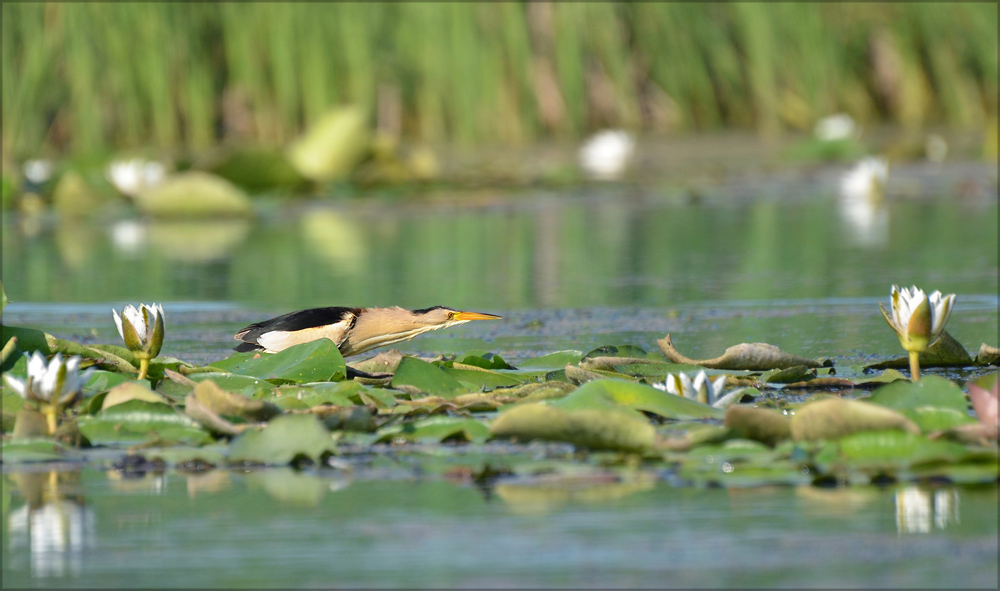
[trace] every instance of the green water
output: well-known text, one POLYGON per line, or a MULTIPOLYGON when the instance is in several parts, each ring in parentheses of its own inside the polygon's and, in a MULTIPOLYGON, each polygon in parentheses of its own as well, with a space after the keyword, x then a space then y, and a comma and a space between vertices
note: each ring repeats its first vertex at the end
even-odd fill
MULTIPOLYGON (((447 306, 503 314, 505 321, 473 323, 399 344, 403 352, 433 354, 487 348, 514 362, 540 353, 626 343, 656 350, 655 341, 670 333, 679 350, 693 357, 710 357, 739 342, 770 342, 798 355, 833 357, 841 368, 902 353, 877 310, 894 283, 959 294, 947 330, 971 351, 998 340, 998 210, 994 183, 975 197, 963 196, 961 178, 915 198, 897 195, 869 215, 848 211, 830 195, 829 176, 794 183, 748 183, 694 202, 680 194, 630 186, 449 196, 421 200, 379 199, 269 207, 253 223, 167 223, 111 217, 85 221, 4 216, 2 277, 10 300, 3 322, 42 329, 80 342, 118 342, 109 308, 127 303, 163 302, 168 334, 162 353, 198 363, 228 356, 234 331, 249 323, 298 308, 325 305, 447 306)), ((122 454, 113 450, 95 467, 63 466, 54 485, 43 466, 35 475, 4 466, 3 587, 391 586, 458 587, 562 586, 566 587, 827 586, 997 587, 997 487, 695 489, 675 486, 669 474, 650 474, 641 485, 613 482, 545 486, 520 476, 483 488, 424 471, 426 460, 361 459, 348 472, 222 471, 191 476, 174 470, 133 479, 103 469, 122 454)), ((431 455, 450 457, 447 446, 431 455)))
POLYGON ((525 586, 604 587, 906 586, 917 587, 995 587, 997 583, 997 489, 941 487, 853 488, 684 489, 654 482, 630 487, 612 483, 557 489, 506 483, 487 490, 438 478, 355 478, 343 475, 294 475, 283 471, 252 473, 214 471, 197 475, 170 472, 125 479, 119 474, 87 470, 63 474, 64 497, 30 508, 26 498, 48 474, 19 475, 3 524, 3 587, 354 587, 377 586, 479 588, 525 586))

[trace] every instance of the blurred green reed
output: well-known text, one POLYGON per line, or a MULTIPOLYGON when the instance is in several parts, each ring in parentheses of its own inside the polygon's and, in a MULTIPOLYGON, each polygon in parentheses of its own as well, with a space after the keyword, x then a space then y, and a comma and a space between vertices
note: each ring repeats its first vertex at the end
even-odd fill
POLYGON ((619 3, 87 3, 3 3, 2 8, 2 139, 5 152, 21 158, 48 151, 80 153, 153 146, 164 149, 202 150, 228 137, 271 145, 287 142, 332 105, 354 102, 367 108, 374 126, 415 139, 515 143, 545 137, 569 138, 606 125, 655 132, 733 127, 757 128, 762 134, 790 128, 808 129, 819 117, 844 110, 863 122, 885 122, 917 127, 929 123, 969 128, 983 125, 998 109, 998 7, 991 3, 619 3))

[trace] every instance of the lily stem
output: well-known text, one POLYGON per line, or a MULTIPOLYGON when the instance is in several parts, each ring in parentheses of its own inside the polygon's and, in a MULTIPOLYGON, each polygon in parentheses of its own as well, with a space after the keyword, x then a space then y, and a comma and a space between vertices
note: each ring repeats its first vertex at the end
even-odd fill
POLYGON ((54 434, 57 428, 57 408, 53 405, 47 405, 43 410, 46 420, 48 433, 50 436, 54 434))
POLYGON ((919 379, 920 375, 919 366, 919 352, 911 351, 909 354, 909 360, 911 375, 911 379, 914 383, 919 379))
POLYGON ((139 375, 137 379, 144 379, 147 375, 149 368, 150 360, 143 357, 140 361, 139 375))

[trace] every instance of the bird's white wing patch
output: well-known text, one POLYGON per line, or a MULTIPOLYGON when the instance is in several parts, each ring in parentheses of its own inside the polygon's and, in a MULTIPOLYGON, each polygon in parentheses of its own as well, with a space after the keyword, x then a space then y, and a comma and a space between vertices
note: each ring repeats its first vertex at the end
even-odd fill
POLYGON ((352 324, 354 318, 349 318, 330 325, 310 328, 294 331, 269 331, 258 337, 257 343, 265 348, 266 352, 274 353, 295 345, 313 341, 322 338, 327 338, 331 340, 339 347, 346 338, 346 335, 352 324))

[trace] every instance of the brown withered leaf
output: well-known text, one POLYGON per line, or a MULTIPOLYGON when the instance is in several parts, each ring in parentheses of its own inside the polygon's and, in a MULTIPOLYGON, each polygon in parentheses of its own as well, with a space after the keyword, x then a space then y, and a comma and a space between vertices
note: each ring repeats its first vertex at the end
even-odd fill
MULTIPOLYGON (((681 354, 674 346, 669 333, 665 338, 656 341, 661 350, 671 362, 698 365, 712 369, 744 370, 763 371, 774 369, 785 369, 797 366, 803 366, 811 368, 817 368, 826 365, 816 360, 806 358, 784 352, 774 345, 763 343, 742 344, 727 348, 722 356, 711 359, 695 360, 681 354)), ((826 364, 833 365, 828 359, 826 364)))

